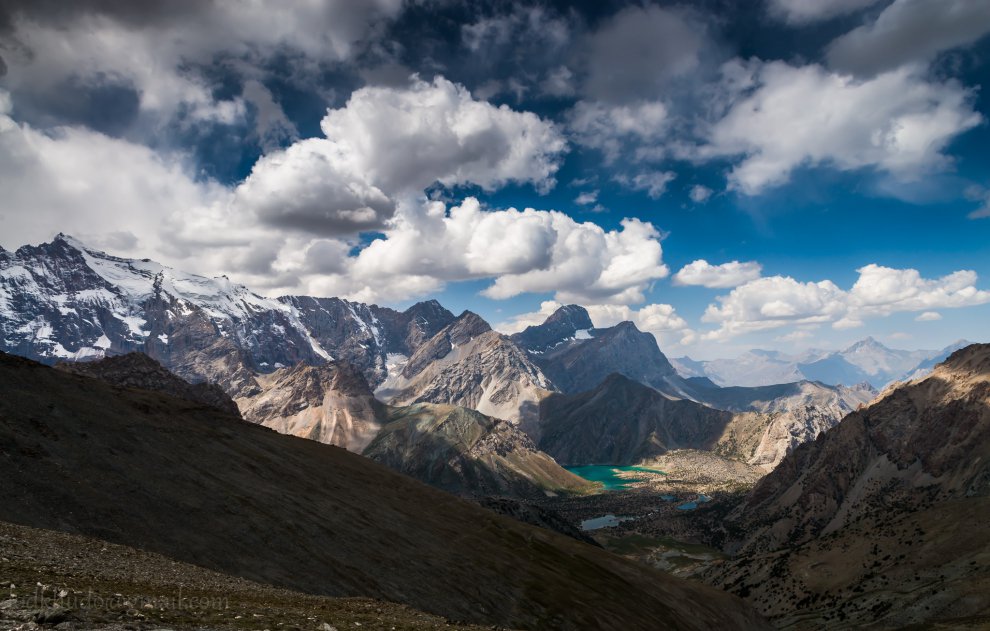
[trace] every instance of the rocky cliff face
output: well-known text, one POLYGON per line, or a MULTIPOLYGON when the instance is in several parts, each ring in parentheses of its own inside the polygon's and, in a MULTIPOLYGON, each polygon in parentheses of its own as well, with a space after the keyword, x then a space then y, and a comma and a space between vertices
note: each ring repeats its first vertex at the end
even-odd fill
POLYGON ((370 308, 385 328, 386 345, 390 353, 411 356, 423 344, 428 341, 442 329, 454 321, 455 316, 434 299, 416 304, 402 313, 389 308, 372 305, 370 308))
POLYGON ((561 344, 574 339, 580 335, 583 339, 594 326, 586 309, 577 305, 568 305, 560 308, 548 317, 542 324, 528 327, 523 331, 511 336, 513 342, 530 352, 540 354, 545 353, 561 344))
POLYGON ((450 405, 419 403, 408 407, 392 409, 388 416, 388 423, 364 451, 365 455, 389 467, 449 492, 467 496, 506 496, 524 498, 537 498, 561 492, 580 492, 590 488, 588 482, 566 471, 547 455, 539 451, 528 437, 508 421, 492 418, 475 411, 450 405))
POLYGON ((94 378, 120 387, 137 388, 166 394, 181 399, 206 405, 233 416, 240 416, 240 412, 235 402, 217 385, 203 382, 191 384, 178 377, 151 358, 141 353, 129 353, 124 355, 106 358, 90 362, 62 362, 55 366, 62 371, 94 378))
POLYGON ((414 305, 404 312, 335 298, 316 298, 305 296, 280 297, 280 302, 291 306, 312 337, 337 360, 348 362, 361 370, 373 388, 387 379, 388 355, 412 355, 421 345, 454 320, 454 316, 434 300, 414 305))
POLYGON ((446 403, 474 409, 486 415, 515 422, 527 433, 538 423, 538 403, 553 387, 549 380, 510 339, 494 331, 476 314, 465 312, 418 349, 409 359, 399 375, 388 380, 378 392, 379 396, 395 405, 407 405, 419 402, 446 403))
POLYGON ((331 363, 318 366, 300 364, 256 377, 260 392, 236 400, 246 420, 291 435, 341 447, 358 454, 371 442, 383 425, 386 414, 385 406, 376 400, 361 372, 346 363, 331 363))
POLYGON ((776 467, 786 455, 803 443, 813 440, 823 432, 835 426, 848 414, 871 401, 877 393, 867 384, 849 388, 804 381, 791 384, 750 388, 698 389, 701 395, 709 404, 734 411, 733 419, 718 441, 717 452, 769 471, 776 467))
POLYGON ((767 475, 725 521, 739 558, 711 572, 709 581, 749 596, 780 623, 825 627, 830 619, 854 626, 870 623, 888 627, 920 623, 936 619, 990 614, 988 558, 989 541, 983 521, 990 506, 990 345, 974 345, 953 354, 927 378, 889 389, 874 404, 852 413, 832 429, 793 450, 774 471, 767 475), (777 597, 783 592, 792 596, 789 600, 777 597))
POLYGON ((540 448, 565 465, 611 464, 618 465, 635 464, 675 449, 689 448, 711 450, 733 417, 732 413, 713 409, 690 401, 673 400, 656 391, 617 373, 611 375, 594 390, 574 395, 552 395, 542 402, 540 410, 540 448))

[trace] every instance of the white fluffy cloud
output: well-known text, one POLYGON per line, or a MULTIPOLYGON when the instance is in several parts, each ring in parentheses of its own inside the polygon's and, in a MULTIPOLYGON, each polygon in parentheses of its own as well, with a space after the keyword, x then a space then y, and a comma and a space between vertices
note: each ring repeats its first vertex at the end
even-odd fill
POLYGON ((358 92, 344 108, 330 111, 324 125, 328 138, 305 139, 261 159, 247 179, 234 189, 199 178, 181 161, 161 156, 145 147, 80 128, 66 127, 49 136, 9 118, 10 96, 0 91, 0 184, 4 191, 2 244, 9 247, 50 239, 54 227, 87 240, 95 234, 114 233, 122 255, 153 256, 178 267, 209 274, 226 273, 259 289, 385 299, 418 296, 441 287, 447 281, 474 278, 495 278, 490 294, 496 297, 561 288, 561 294, 586 292, 604 300, 635 300, 652 280, 666 275, 657 233, 651 225, 629 219, 622 230, 607 231, 552 211, 483 211, 473 198, 447 212, 443 205, 407 201, 405 212, 395 213, 394 198, 413 200, 415 189, 436 180, 494 186, 512 179, 547 186, 563 139, 536 116, 473 101, 464 89, 439 79, 430 84, 418 82, 407 89, 368 89, 358 92), (406 166, 389 154, 401 145, 404 157, 422 155, 419 176, 410 176, 406 166), (361 242, 346 239, 371 227, 386 234, 354 255, 361 242))
POLYGON ((403 298, 420 294, 426 278, 433 279, 431 290, 448 281, 493 277, 494 281, 483 293, 490 298, 502 299, 528 292, 555 292, 557 300, 568 302, 623 303, 643 301, 643 293, 653 281, 670 273, 663 263, 659 232, 650 224, 634 219, 623 220, 621 230, 606 230, 593 223, 579 223, 561 212, 530 209, 485 211, 473 197, 449 209, 437 201, 421 207, 405 206, 384 233, 386 238, 372 242, 349 264, 348 273, 323 282, 334 282, 333 292, 369 300, 403 298))
POLYGON ((877 3, 879 0, 769 0, 769 9, 771 14, 793 25, 803 25, 833 18, 842 15, 855 12, 877 3))
POLYGON ((718 265, 709 264, 706 260, 700 259, 687 264, 672 277, 675 285, 696 285, 711 288, 731 288, 759 278, 763 267, 757 262, 745 262, 733 261, 718 265))
POLYGON ((777 276, 762 278, 737 287, 706 309, 703 321, 716 324, 720 327, 703 335, 708 340, 723 339, 746 333, 792 325, 832 323, 833 328, 843 329, 861 326, 866 318, 886 316, 896 312, 927 311, 978 305, 990 302, 990 291, 976 289, 977 275, 971 271, 958 271, 937 279, 925 279, 914 269, 896 269, 870 264, 859 269, 859 278, 850 290, 844 291, 829 280, 803 283, 789 277, 777 276))
POLYGON ((938 321, 942 320, 942 316, 939 312, 931 311, 927 311, 918 315, 915 320, 919 322, 925 322, 938 321))
POLYGON ((350 169, 347 158, 332 141, 314 138, 298 141, 284 150, 278 150, 263 157, 255 164, 249 177, 236 189, 234 202, 250 216, 255 216, 268 225, 328 236, 346 235, 372 229, 380 229, 394 213, 395 203, 381 190, 350 169))
POLYGON ((826 165, 843 170, 874 168, 903 180, 914 180, 925 173, 945 167, 950 160, 941 152, 955 136, 980 124, 983 118, 973 110, 971 93, 954 82, 931 83, 909 69, 899 69, 865 80, 831 72, 818 65, 794 67, 780 61, 758 65, 751 78, 751 84, 710 131, 708 143, 697 151, 698 158, 742 156, 729 175, 730 186, 749 196, 786 182, 797 167, 826 165))
POLYGON ((871 23, 860 27, 836 39, 828 48, 828 58, 831 66, 841 70, 864 74, 872 74, 900 67, 905 64, 928 61, 939 52, 970 44, 990 32, 990 3, 980 0, 895 0, 871 23))
POLYGON ((871 264, 857 270, 860 275, 850 292, 850 307, 852 312, 861 316, 882 316, 901 311, 920 311, 941 308, 957 308, 990 302, 990 291, 978 290, 975 286, 978 279, 976 272, 969 270, 957 271, 937 279, 924 279, 916 269, 897 269, 871 264))
POLYGON ((355 91, 343 107, 329 110, 321 125, 326 137, 306 139, 259 159, 248 178, 236 189, 235 204, 270 225, 327 236, 345 235, 371 229, 382 229, 395 211, 395 196, 418 194, 435 181, 448 185, 473 183, 490 190, 509 181, 530 182, 540 188, 550 188, 565 142, 554 126, 529 112, 521 112, 475 100, 465 88, 439 77, 430 83, 414 79, 408 87, 367 87, 355 91))
POLYGON ((147 148, 81 128, 63 127, 46 134, 10 119, 10 97, 0 90, 0 188, 3 192, 3 202, 0 206, 3 246, 12 247, 46 240, 59 230, 85 239, 117 233, 111 244, 122 254, 137 254, 140 248, 156 247, 161 221, 179 207, 206 213, 210 207, 223 204, 229 195, 227 189, 210 181, 196 181, 190 169, 182 161, 166 159, 147 148))
POLYGON ((566 149, 566 141, 553 124, 529 112, 521 112, 474 99, 468 89, 438 76, 430 83, 415 78, 407 88, 367 87, 354 91, 344 107, 330 110, 321 123, 322 130, 351 173, 360 174, 370 182, 389 192, 420 191, 435 181, 448 185, 472 183, 487 189, 497 188, 508 182, 530 182, 544 189, 552 187, 561 156, 566 149))

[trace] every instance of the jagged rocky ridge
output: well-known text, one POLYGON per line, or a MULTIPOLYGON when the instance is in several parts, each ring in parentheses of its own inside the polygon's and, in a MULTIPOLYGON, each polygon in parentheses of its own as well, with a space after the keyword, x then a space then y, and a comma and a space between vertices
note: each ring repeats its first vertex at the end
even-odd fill
POLYGON ((328 595, 353 595, 396 601, 451 618, 523 629, 652 629, 766 628, 737 598, 702 585, 673 578, 548 531, 521 524, 431 488, 345 450, 272 432, 202 405, 148 391, 116 388, 94 379, 63 372, 20 358, 0 354, 0 444, 6 457, 0 459, 0 520, 98 537, 261 582, 328 595))
POLYGON ((888 389, 875 403, 846 417, 839 425, 793 450, 774 471, 761 480, 738 508, 724 522, 729 535, 728 549, 737 554, 735 560, 711 570, 708 581, 748 597, 779 624, 821 628, 833 625, 898 627, 941 620, 967 627, 990 616, 990 542, 984 523, 990 507, 990 345, 973 345, 953 354, 926 378, 888 389))
POLYGON ((50 363, 61 360, 83 360, 135 351, 144 352, 187 380, 216 382, 235 398, 252 391, 251 374, 272 372, 301 362, 317 366, 333 359, 355 365, 373 385, 385 379, 388 353, 408 353, 453 320, 453 316, 434 301, 417 305, 404 312, 333 298, 285 297, 278 299, 264 298, 224 278, 207 278, 175 270, 146 259, 122 259, 95 250, 66 235, 59 235, 50 243, 0 253, 0 350, 50 363))

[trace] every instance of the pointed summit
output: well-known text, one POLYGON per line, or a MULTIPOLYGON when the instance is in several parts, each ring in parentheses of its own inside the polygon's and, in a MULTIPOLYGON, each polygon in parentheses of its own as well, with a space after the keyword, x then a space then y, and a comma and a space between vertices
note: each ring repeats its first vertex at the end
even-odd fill
POLYGON ((586 331, 593 328, 593 324, 586 309, 578 305, 567 305, 559 308, 545 320, 543 324, 528 327, 523 331, 512 336, 513 341, 529 352, 540 353, 552 348, 566 340, 576 337, 578 331, 586 331))
POLYGON ((889 350, 887 347, 873 337, 869 336, 857 342, 856 342, 842 352, 853 352, 860 349, 866 349, 889 350))

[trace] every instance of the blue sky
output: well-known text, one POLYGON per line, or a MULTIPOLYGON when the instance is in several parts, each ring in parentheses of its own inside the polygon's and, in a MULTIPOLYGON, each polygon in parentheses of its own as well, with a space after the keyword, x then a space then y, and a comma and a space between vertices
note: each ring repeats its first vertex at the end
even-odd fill
POLYGON ((455 311, 471 309, 507 330, 538 321, 560 302, 584 303, 600 326, 631 318, 673 355, 730 356, 755 346, 786 350, 842 346, 870 334, 896 348, 938 348, 961 338, 984 341, 990 306, 990 94, 990 6, 980 0, 795 0, 672 2, 515 3, 444 0, 294 3, 204 2, 7 2, 0 13, 0 243, 10 249, 66 232, 113 254, 154 258, 190 272, 230 275, 261 293, 335 295, 400 307, 433 296, 455 311))

